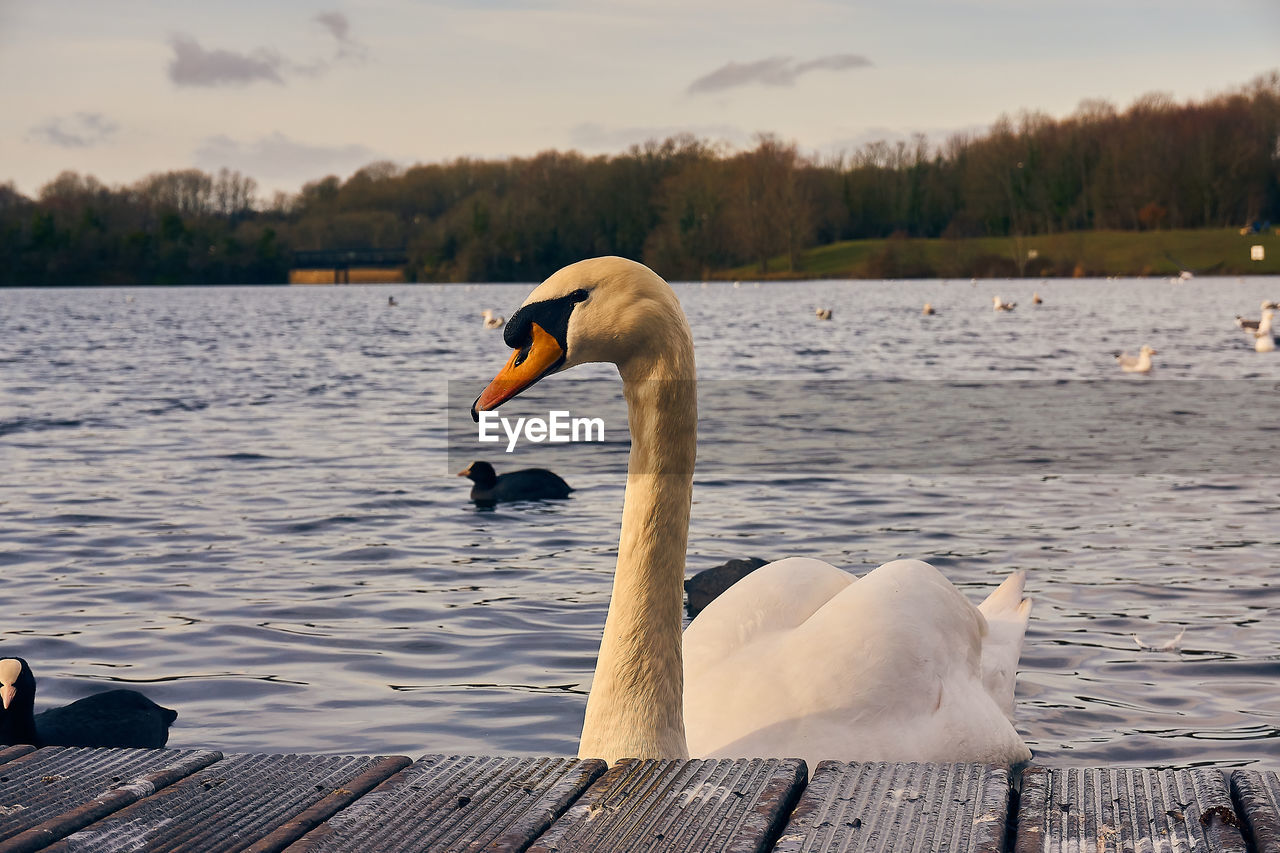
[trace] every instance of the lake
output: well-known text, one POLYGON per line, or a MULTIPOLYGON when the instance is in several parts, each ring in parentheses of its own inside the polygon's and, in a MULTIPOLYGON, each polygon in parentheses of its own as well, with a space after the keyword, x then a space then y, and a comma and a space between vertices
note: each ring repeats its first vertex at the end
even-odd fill
MULTIPOLYGON (((625 478, 626 436, 616 417, 603 445, 491 447, 495 467, 551 466, 577 488, 570 500, 474 508, 458 471, 474 453, 456 434, 462 410, 508 357, 500 332, 482 328, 480 309, 510 315, 531 285, 0 289, 0 654, 27 657, 40 681, 37 710, 113 686, 132 686, 180 712, 169 745, 240 751, 573 754, 609 596, 625 478)), ((976 602, 1011 570, 1025 569, 1035 606, 1018 675, 1016 725, 1043 764, 1275 766, 1280 755, 1280 501, 1275 473, 1280 462, 1280 353, 1258 354, 1231 319, 1280 296, 1280 278, 1077 280, 676 284, 695 334, 703 398, 688 572, 738 557, 815 556, 858 574, 899 556, 930 560, 976 602), (1111 351, 1157 348, 1150 376, 1120 373, 1111 351), (1019 304, 1007 315, 991 311, 994 294, 1019 304)), ((525 414, 587 387, 602 406, 621 389, 606 367, 590 366, 540 385, 502 410, 525 414)))

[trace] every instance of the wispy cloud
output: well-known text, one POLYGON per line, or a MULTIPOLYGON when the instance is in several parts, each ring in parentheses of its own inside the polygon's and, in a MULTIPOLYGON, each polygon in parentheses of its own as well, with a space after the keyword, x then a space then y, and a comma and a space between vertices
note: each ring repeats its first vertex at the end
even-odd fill
POLYGON ((351 23, 344 13, 334 11, 316 14, 312 19, 334 39, 336 47, 332 55, 304 62, 288 58, 273 49, 263 47, 246 52, 223 49, 207 49, 193 36, 181 32, 169 38, 173 53, 168 69, 169 78, 175 85, 189 87, 242 86, 258 82, 267 82, 283 85, 289 75, 317 76, 328 71, 334 64, 345 61, 364 61, 368 49, 351 35, 351 23))
POLYGON ((313 20, 325 28, 341 43, 349 40, 350 24, 345 14, 338 12, 327 12, 314 15, 313 20))
POLYGON ((228 85, 245 85, 259 81, 284 84, 280 73, 285 60, 273 51, 261 48, 247 54, 223 49, 205 50, 194 37, 184 34, 174 34, 169 41, 174 53, 168 68, 168 74, 171 81, 179 86, 210 87, 228 85))
POLYGON ((365 46, 352 37, 349 19, 344 13, 334 11, 321 13, 314 16, 312 20, 329 32, 338 44, 337 59, 356 59, 363 60, 367 52, 365 46))
POLYGON ((92 112, 78 112, 72 115, 53 117, 30 129, 27 136, 30 140, 66 148, 87 148, 107 142, 118 131, 119 125, 100 113, 92 112))
POLYGON ((872 62, 860 54, 837 54, 820 57, 812 60, 797 62, 791 57, 773 57, 746 63, 731 62, 693 81, 686 90, 690 94, 707 94, 750 85, 762 85, 780 87, 793 86, 800 76, 816 70, 843 71, 872 66, 872 62))
POLYGON ((209 170, 228 167, 253 175, 268 184, 311 180, 329 173, 347 174, 375 160, 387 159, 373 149, 357 144, 326 146, 297 141, 277 131, 251 141, 242 141, 220 134, 204 138, 193 154, 198 167, 209 170))

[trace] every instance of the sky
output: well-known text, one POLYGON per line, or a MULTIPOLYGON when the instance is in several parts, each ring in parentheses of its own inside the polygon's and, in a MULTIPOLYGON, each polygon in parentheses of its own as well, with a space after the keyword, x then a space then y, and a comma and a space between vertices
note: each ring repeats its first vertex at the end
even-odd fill
POLYGON ((603 155, 682 132, 748 149, 758 133, 772 133, 814 155, 850 152, 868 142, 923 133, 938 141, 955 132, 981 132, 1000 116, 1030 110, 1064 118, 1085 99, 1103 99, 1123 108, 1143 94, 1161 91, 1180 101, 1204 99, 1280 67, 1280 0, 581 0, 220 0, 0 0, 0 177, 30 196, 65 169, 90 174, 111 185, 128 184, 158 170, 231 168, 256 179, 264 196, 333 174, 343 177, 372 162, 414 163, 533 155, 551 148, 603 155))

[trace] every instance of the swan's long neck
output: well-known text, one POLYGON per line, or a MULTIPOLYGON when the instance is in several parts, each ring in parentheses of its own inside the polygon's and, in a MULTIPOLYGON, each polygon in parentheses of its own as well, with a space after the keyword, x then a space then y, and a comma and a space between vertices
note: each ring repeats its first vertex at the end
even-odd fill
POLYGON ((579 756, 603 758, 611 763, 625 757, 687 758, 683 717, 682 596, 696 441, 696 383, 691 336, 682 315, 666 329, 661 345, 619 367, 623 379, 632 441, 614 586, 583 727, 579 756))

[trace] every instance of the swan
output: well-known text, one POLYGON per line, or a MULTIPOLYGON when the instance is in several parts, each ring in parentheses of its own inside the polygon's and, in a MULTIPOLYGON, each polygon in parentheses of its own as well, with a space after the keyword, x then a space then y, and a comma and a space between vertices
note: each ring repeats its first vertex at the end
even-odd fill
POLYGON ((993 310, 996 312, 1005 312, 1014 310, 1016 306, 1016 302, 1003 302, 998 294, 993 297, 993 310))
POLYGON ((1255 350, 1260 353, 1271 352, 1275 350, 1276 344, 1272 326, 1274 311, 1269 308, 1262 312, 1259 328, 1254 332, 1255 340, 1255 350))
POLYGON ((500 315, 496 315, 489 309, 483 309, 482 314, 485 328, 494 329, 502 327, 506 320, 500 315))
POLYGON ((1033 292, 1032 300, 1033 304, 1037 305, 1042 304, 1043 301, 1038 292, 1033 292))
POLYGON ((1008 766, 1031 758, 1012 723, 1015 671, 1031 605, 1022 595, 1024 574, 1015 572, 976 608, 930 564, 896 559, 859 578, 813 558, 789 558, 760 567, 716 599, 681 633, 681 608, 697 429, 697 391, 692 334, 670 285, 643 264, 608 256, 582 261, 560 270, 534 289, 508 323, 503 339, 515 352, 476 400, 471 414, 494 409, 549 375, 592 361, 616 364, 627 403, 631 445, 614 584, 584 719, 578 755, 614 762, 622 758, 801 757, 813 768, 819 760, 988 762, 1008 766))
POLYGON ((933 306, 929 302, 925 302, 923 306, 922 311, 922 315, 934 315, 936 312, 933 306))
POLYGON ((1132 356, 1124 352, 1118 352, 1113 354, 1122 371, 1132 373, 1149 373, 1153 366, 1151 356, 1159 351, 1143 344, 1137 356, 1132 356))
POLYGON ((815 314, 818 319, 824 320, 828 320, 832 319, 832 312, 831 308, 819 307, 815 309, 815 314))

